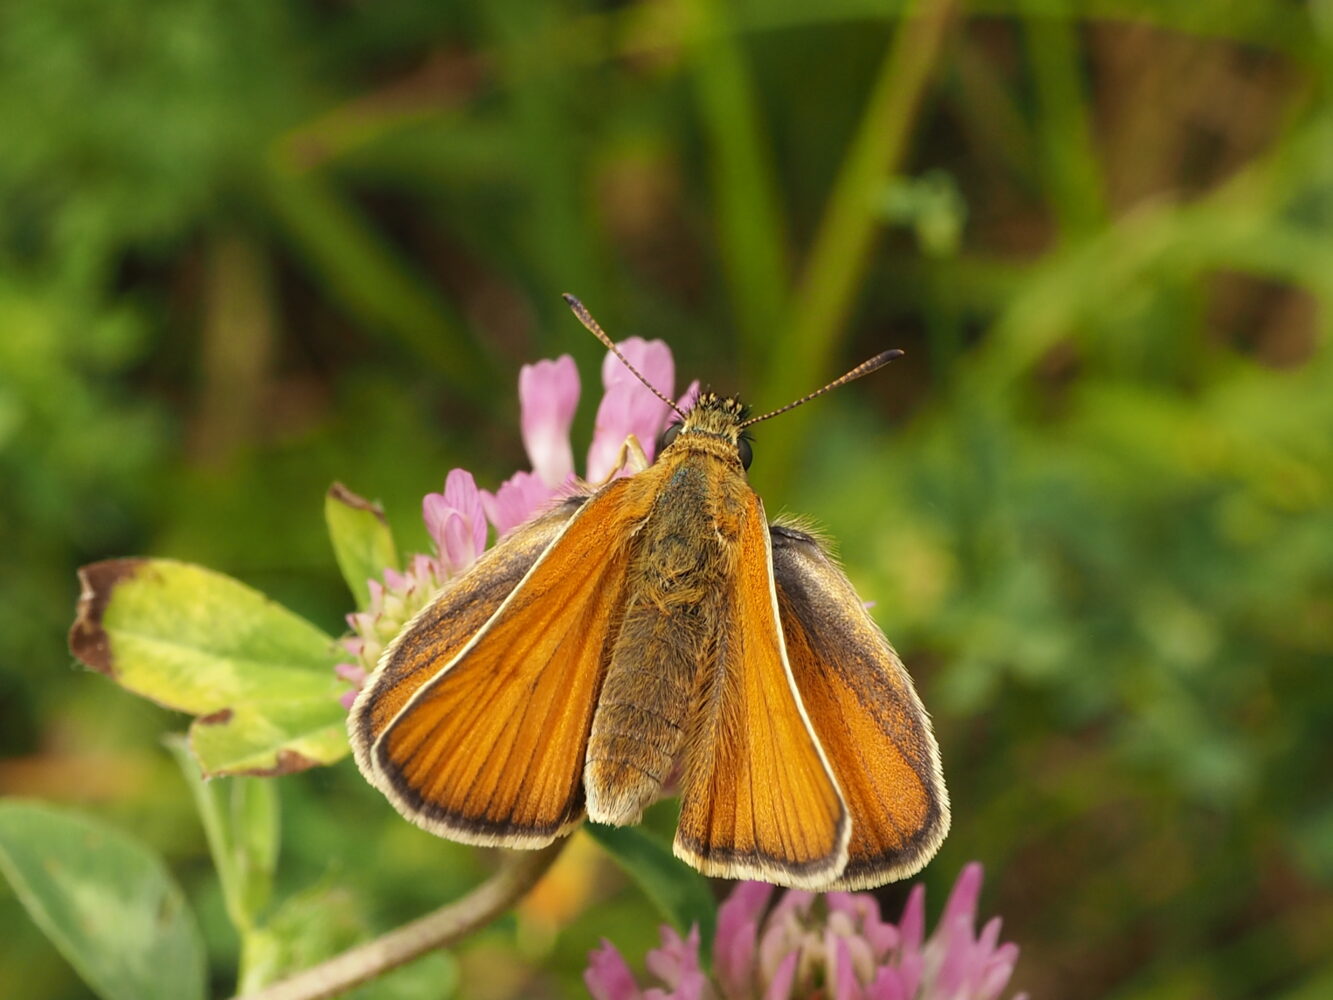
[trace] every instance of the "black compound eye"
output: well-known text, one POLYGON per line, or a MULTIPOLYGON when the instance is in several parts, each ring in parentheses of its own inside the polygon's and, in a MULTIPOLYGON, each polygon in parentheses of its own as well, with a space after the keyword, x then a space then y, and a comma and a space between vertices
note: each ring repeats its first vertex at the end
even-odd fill
POLYGON ((657 443, 656 453, 659 454, 675 440, 683 426, 681 422, 677 421, 670 424, 663 430, 659 436, 657 443))
POLYGON ((753 458, 753 453, 750 441, 745 438, 738 439, 738 451, 740 460, 744 469, 749 469, 753 458))

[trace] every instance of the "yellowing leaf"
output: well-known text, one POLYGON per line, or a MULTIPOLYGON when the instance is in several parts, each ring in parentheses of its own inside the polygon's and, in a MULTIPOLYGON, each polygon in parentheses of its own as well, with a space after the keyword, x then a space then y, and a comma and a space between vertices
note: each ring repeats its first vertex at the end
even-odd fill
POLYGON ((167 560, 123 559, 92 564, 79 571, 83 589, 69 642, 75 656, 127 689, 169 707, 199 716, 191 730, 191 745, 206 774, 281 774, 340 759, 347 751, 343 709, 337 698, 347 689, 332 672, 341 655, 333 639, 297 615, 234 579, 193 565, 167 560))

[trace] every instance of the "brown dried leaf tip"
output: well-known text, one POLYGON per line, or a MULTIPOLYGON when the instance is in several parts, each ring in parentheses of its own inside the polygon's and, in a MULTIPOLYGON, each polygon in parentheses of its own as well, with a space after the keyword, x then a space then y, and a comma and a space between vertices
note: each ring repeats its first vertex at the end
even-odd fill
POLYGON ((76 610, 76 618, 69 632, 69 647, 74 656, 90 668, 113 678, 115 670, 108 637, 102 624, 104 614, 116 586, 134 576, 146 560, 136 558, 108 560, 88 565, 78 571, 81 591, 76 610))
POLYGON ((327 496, 353 509, 368 511, 382 523, 388 524, 381 504, 366 499, 355 493, 339 482, 334 482, 327 491, 327 496))
POLYGON ((296 751, 284 748, 278 751, 275 766, 268 768, 254 768, 236 772, 234 773, 258 777, 277 777, 295 773, 316 767, 322 766, 321 762, 311 759, 296 751))

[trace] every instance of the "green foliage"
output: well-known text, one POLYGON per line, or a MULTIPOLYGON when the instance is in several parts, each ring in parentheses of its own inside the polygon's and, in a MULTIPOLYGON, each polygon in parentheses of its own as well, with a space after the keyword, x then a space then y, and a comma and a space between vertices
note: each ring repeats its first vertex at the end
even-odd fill
MULTIPOLYGON (((274 782, 190 779, 203 829, 187 824, 158 740, 176 721, 70 667, 63 643, 79 564, 136 554, 179 559, 106 590, 102 634, 123 686, 192 715, 191 744, 211 772, 255 771, 345 755, 334 638, 380 568, 425 545, 419 498, 459 464, 489 489, 523 466, 513 385, 520 364, 568 351, 579 361, 588 405, 600 354, 557 297, 578 292, 612 334, 665 337, 681 371, 774 407, 887 346, 908 354, 884 373, 760 428, 752 477, 770 509, 812 514, 840 542, 847 568, 907 662, 937 723, 955 808, 954 832, 925 876, 936 899, 965 859, 985 861, 993 906, 1023 949, 1017 983, 1036 997, 1323 996, 1333 931, 1328 666, 1333 660, 1333 194, 1333 24, 1326 4, 1113 0, 647 2, 329 5, 11 0, 0 11, 0 698, 0 793, 84 799, 165 856, 197 905, 217 981, 264 982, 420 914, 477 881, 478 853, 410 830, 344 763, 274 782), (335 480, 382 500, 385 521, 363 508, 320 497, 335 480)), ((493 997, 578 996, 585 953, 603 936, 647 944, 661 916, 640 890, 586 861, 553 878, 564 894, 400 975, 404 997, 460 980, 493 997)), ((79 990, 12 899, 1 899, 0 980, 36 1000, 79 990)), ((672 869, 630 861, 636 879, 656 870, 659 902, 672 869)), ((95 980, 58 929, 42 924, 83 975, 95 980)), ((642 848, 638 833, 614 832, 611 854, 642 848)), ((576 421, 576 455, 593 420, 587 404, 576 421)))
POLYGON ((184 895, 159 858, 134 839, 86 816, 36 803, 11 801, 0 803, 0 867, 24 906, 99 997, 109 1000, 200 1000, 205 996, 203 952, 198 930, 184 895))

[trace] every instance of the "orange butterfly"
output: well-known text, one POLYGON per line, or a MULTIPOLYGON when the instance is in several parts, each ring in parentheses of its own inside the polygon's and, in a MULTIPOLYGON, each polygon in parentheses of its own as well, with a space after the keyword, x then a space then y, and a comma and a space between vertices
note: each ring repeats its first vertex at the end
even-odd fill
MULTIPOLYGON (((737 400, 706 393, 685 413, 650 386, 681 418, 665 430, 655 463, 630 476, 573 494, 507 536, 439 594, 391 643, 353 706, 348 726, 360 770, 409 820, 437 835, 467 843, 514 848, 541 848, 588 819, 614 825, 635 824, 672 775, 679 774, 681 807, 674 852, 704 874, 815 889, 869 887, 907 876, 928 862, 949 829, 949 808, 935 738, 909 676, 844 575, 810 534, 782 521, 770 525, 744 474, 752 456, 745 428, 876 369, 901 353, 888 351, 800 401, 753 419, 737 400)), ((619 357, 619 352, 578 300, 566 296, 581 321, 619 357)))

